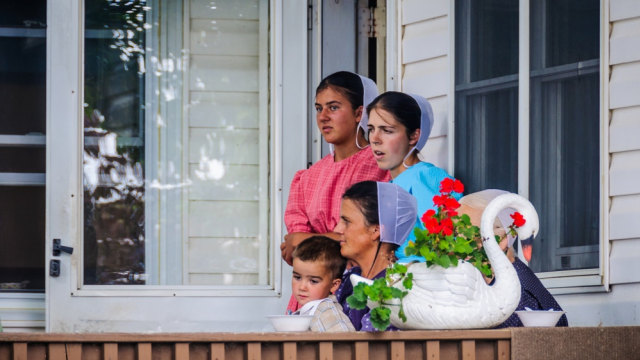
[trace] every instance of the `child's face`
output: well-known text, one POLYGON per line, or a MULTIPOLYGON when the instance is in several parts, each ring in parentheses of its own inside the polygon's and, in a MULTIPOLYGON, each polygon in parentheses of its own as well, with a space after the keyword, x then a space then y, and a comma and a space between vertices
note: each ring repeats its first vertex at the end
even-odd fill
POLYGON ((302 261, 298 258, 294 258, 293 263, 292 292, 298 302, 301 306, 311 301, 325 298, 338 289, 341 279, 332 279, 331 274, 321 261, 302 261))

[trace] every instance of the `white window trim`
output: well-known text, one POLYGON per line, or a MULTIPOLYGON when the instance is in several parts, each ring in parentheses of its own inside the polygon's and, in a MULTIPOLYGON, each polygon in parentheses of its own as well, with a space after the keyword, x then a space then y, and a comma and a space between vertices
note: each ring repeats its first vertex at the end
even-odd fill
MULTIPOLYGON (((609 103, 608 97, 609 61, 609 0, 600 0, 600 7, 600 177, 600 216, 599 267, 591 269, 544 272, 536 274, 552 294, 566 294, 610 291, 609 268, 609 257, 610 245, 608 237, 609 231, 609 223, 608 210, 610 206, 608 169, 609 169, 609 103)), ((518 129, 518 193, 528 199, 529 179, 529 91, 530 87, 529 72, 529 34, 530 0, 519 0, 519 42, 518 129)), ((450 120, 448 126, 449 139, 448 152, 449 172, 453 173, 455 166, 455 146, 454 142, 455 122, 455 1, 451 1, 449 11, 449 58, 450 78, 448 96, 451 100, 448 105, 450 120)))

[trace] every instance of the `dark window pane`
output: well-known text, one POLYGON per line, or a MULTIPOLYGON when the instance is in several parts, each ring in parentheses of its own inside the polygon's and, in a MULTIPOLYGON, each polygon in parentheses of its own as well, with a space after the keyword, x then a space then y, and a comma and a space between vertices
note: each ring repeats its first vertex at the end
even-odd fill
POLYGON ((0 1, 0 27, 15 27, 38 28, 46 28, 46 2, 43 0, 28 0, 12 1, 6 0, 4 1, 0 1))
POLYGON ((45 235, 45 187, 26 187, 0 186, 0 239, 0 291, 44 291, 45 253, 44 239, 45 235))
POLYGON ((42 147, 38 148, 20 147, 0 147, 0 172, 21 173, 44 173, 46 164, 45 149, 42 147))
POLYGON ((457 0, 456 5, 456 83, 460 84, 499 77, 517 73, 518 69, 518 0, 457 0))
POLYGON ((466 96, 458 95, 459 100, 456 104, 455 159, 455 176, 465 183, 465 191, 469 193, 489 188, 494 188, 517 192, 517 159, 518 155, 517 114, 517 89, 513 87, 501 90, 466 96))
MULTIPOLYGON (((42 30, 42 36, 32 37, 6 37, 0 36, 0 110, 0 134, 24 135, 32 132, 45 133, 46 125, 46 86, 46 39, 42 30)), ((6 30, 0 27, 0 31, 6 30)))
POLYGON ((533 260, 530 266, 536 272, 598 267, 599 221, 599 122, 599 76, 597 70, 588 75, 568 77, 564 79, 537 79, 532 82, 532 112, 530 122, 530 198, 539 213, 541 227, 533 249, 533 260))
POLYGON ((545 1, 535 1, 531 2, 532 9, 531 13, 532 59, 532 69, 548 68, 598 58, 600 50, 599 43, 599 37, 600 31, 599 20, 600 0, 547 0, 545 1))

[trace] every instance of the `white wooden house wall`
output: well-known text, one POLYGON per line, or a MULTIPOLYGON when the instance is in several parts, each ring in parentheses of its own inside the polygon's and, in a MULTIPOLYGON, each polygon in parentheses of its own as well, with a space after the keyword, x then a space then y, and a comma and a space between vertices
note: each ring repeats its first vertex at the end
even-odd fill
MULTIPOLYGON (((610 79, 608 83, 609 129, 609 146, 610 168, 601 174, 601 179, 609 182, 610 203, 609 216, 609 233, 605 235, 605 241, 610 241, 609 266, 610 292, 556 295, 556 299, 567 312, 572 326, 625 325, 637 325, 640 321, 640 255, 640 180, 640 89, 640 3, 636 0, 603 0, 603 7, 609 15, 610 42, 600 45, 609 48, 610 79)), ((414 92, 428 98, 433 105, 435 117, 434 130, 422 153, 424 159, 451 170, 447 161, 449 154, 448 122, 453 121, 452 111, 447 94, 451 94, 451 79, 454 70, 451 66, 449 45, 453 29, 450 0, 427 1, 404 0, 399 2, 400 39, 398 52, 401 65, 400 89, 406 92, 414 92)))
POLYGON ((400 36, 401 58, 397 60, 401 63, 400 89, 405 92, 414 93, 426 97, 431 103, 434 114, 434 125, 428 141, 421 153, 423 160, 449 170, 447 143, 448 136, 449 106, 448 91, 451 78, 449 64, 449 0, 422 1, 418 0, 407 0, 402 2, 401 8, 399 12, 401 27, 400 36))
POLYGON ((250 285, 258 283, 260 219, 260 205, 259 189, 266 189, 268 184, 260 184, 260 149, 261 124, 261 110, 260 93, 261 85, 260 61, 265 62, 267 54, 260 55, 260 14, 257 0, 248 0, 217 4, 215 11, 211 11, 211 1, 191 0, 190 5, 188 44, 184 45, 189 50, 188 111, 188 148, 189 178, 192 182, 188 192, 187 246, 184 259, 185 283, 193 285, 250 285), (223 173, 218 173, 215 168, 225 162, 223 173))

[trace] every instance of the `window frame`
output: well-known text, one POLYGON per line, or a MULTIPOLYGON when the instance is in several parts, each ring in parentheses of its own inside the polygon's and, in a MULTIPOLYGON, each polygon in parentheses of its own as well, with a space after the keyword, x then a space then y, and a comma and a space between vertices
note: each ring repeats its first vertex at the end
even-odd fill
MULTIPOLYGON (((542 272, 536 274, 552 294, 567 294, 609 291, 609 251, 610 245, 608 239, 609 225, 608 210, 610 206, 608 173, 609 165, 609 110, 608 92, 609 64, 609 0, 600 0, 599 31, 600 48, 599 55, 599 86, 600 124, 599 169, 600 186, 599 207, 599 264, 598 268, 542 272)), ((530 84, 530 0, 519 0, 519 22, 518 51, 519 55, 518 72, 518 193, 527 198, 529 197, 529 160, 530 84)), ((455 142, 456 86, 455 71, 450 69, 450 78, 448 96, 451 100, 448 109, 452 120, 448 123, 449 140, 448 152, 449 170, 452 174, 455 167, 455 142)), ((456 69, 455 36, 455 1, 451 1, 449 11, 449 68, 456 69)))

